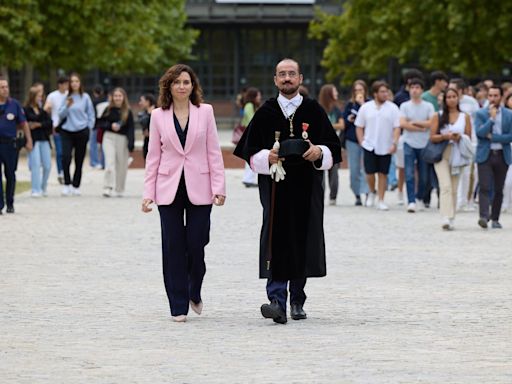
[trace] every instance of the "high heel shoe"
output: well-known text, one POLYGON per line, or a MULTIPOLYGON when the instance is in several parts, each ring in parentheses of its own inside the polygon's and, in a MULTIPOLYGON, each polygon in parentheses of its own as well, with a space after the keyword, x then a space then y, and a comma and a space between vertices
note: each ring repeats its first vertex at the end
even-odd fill
POLYGON ((198 315, 202 315, 201 314, 203 307, 203 302, 201 301, 198 303, 197 304, 190 300, 190 306, 193 311, 198 315))
POLYGON ((177 316, 172 316, 172 320, 175 322, 186 322, 187 318, 186 315, 179 315, 177 316))

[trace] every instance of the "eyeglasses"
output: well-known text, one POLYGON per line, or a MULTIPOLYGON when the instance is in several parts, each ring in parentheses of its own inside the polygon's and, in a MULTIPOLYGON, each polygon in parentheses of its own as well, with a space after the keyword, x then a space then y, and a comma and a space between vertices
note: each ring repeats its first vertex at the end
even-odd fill
POLYGON ((298 73, 294 71, 281 71, 276 74, 277 77, 282 79, 287 77, 287 76, 291 78, 296 78, 298 75, 298 73))
POLYGON ((183 85, 185 87, 191 86, 192 82, 189 80, 184 80, 182 81, 178 80, 174 80, 172 83, 172 87, 179 87, 183 85))

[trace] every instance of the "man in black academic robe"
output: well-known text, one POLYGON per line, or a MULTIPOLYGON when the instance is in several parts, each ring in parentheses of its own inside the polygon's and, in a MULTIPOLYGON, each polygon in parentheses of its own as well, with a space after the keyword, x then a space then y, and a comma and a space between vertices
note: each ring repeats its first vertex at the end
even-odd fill
POLYGON ((267 293, 270 303, 262 305, 261 310, 264 317, 270 318, 279 323, 286 323, 287 286, 289 281, 291 317, 296 320, 307 318, 303 308, 306 297, 304 290, 307 277, 321 277, 326 275, 325 248, 323 226, 324 192, 322 184, 324 170, 341 161, 341 148, 339 139, 322 107, 314 100, 302 97, 298 92, 298 87, 303 82, 298 63, 290 59, 283 59, 276 67, 274 82, 279 91, 279 96, 268 100, 256 112, 235 150, 234 154, 246 160, 259 175, 258 180, 260 199, 263 209, 263 222, 260 241, 260 278, 267 278, 267 293), (276 149, 272 149, 276 139, 276 131, 280 133, 279 141, 281 145, 291 139, 305 140, 307 151, 301 156, 286 158, 281 162, 286 174, 284 180, 274 181, 270 175, 270 166, 279 162, 279 158, 276 149), (272 236, 269 242, 270 227, 272 230, 272 236))

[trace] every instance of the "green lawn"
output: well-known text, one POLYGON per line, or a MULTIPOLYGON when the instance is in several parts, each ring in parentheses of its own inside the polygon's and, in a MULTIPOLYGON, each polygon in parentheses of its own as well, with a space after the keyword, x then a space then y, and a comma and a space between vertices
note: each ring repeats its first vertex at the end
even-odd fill
MULTIPOLYGON (((15 193, 18 194, 22 193, 31 189, 31 185, 30 181, 17 181, 16 186, 15 193)), ((3 187, 5 187, 5 180, 2 180, 3 184, 3 187)), ((4 189, 3 189, 4 191, 6 190, 4 189)))

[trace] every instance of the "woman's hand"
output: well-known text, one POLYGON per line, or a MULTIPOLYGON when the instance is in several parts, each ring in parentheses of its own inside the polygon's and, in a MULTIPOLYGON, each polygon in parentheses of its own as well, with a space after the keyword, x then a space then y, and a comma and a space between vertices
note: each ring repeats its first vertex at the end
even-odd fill
POLYGON ((115 122, 111 124, 111 127, 112 131, 116 132, 120 131, 121 127, 119 123, 115 122))
POLYGON ((219 195, 215 195, 214 198, 214 205, 219 206, 223 206, 225 202, 225 196, 219 195))
POLYGON ((142 211, 145 213, 151 212, 152 211, 152 207, 151 209, 150 206, 153 202, 153 200, 149 199, 143 199, 142 204, 142 211))

